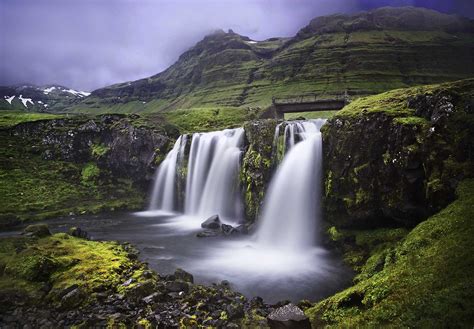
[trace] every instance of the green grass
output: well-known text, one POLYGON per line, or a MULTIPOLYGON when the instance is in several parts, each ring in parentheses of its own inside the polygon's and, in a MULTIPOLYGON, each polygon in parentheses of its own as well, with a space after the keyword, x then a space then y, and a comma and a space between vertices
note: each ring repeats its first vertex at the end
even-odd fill
POLYGON ((64 117, 64 115, 51 114, 45 113, 37 113, 15 112, 5 112, 1 111, 0 114, 0 128, 8 128, 23 122, 35 121, 42 120, 51 119, 55 119, 64 117))
POLYGON ((318 111, 316 112, 305 112, 289 113, 285 113, 285 120, 291 120, 300 118, 309 119, 316 119, 320 118, 324 119, 328 119, 334 116, 337 112, 338 111, 318 111))
POLYGON ((178 127, 181 133, 186 133, 210 131, 242 126, 244 122, 257 118, 260 113, 257 109, 233 108, 195 108, 193 109, 180 109, 161 113, 161 114, 167 122, 178 127))
MULTIPOLYGON (((355 285, 320 302, 306 311, 314 327, 422 327, 427 328, 440 327, 471 327, 474 323, 474 283, 472 273, 474 266, 474 248, 471 240, 474 235, 474 226, 472 222, 474 215, 474 180, 467 180, 460 184, 457 191, 459 198, 443 210, 415 227, 400 243, 393 239, 378 248, 371 247, 370 257, 362 267, 358 276, 358 281, 355 285)), ((400 239, 404 234, 388 235, 400 239)), ((359 244, 369 243, 371 239, 366 239, 359 244)))

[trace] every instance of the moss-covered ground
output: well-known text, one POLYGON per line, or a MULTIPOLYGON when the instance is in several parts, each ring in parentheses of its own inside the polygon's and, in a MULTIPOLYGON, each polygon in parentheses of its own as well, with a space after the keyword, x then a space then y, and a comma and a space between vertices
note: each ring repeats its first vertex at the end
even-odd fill
POLYGON ((78 285, 86 297, 83 302, 94 298, 94 292, 102 291, 112 288, 116 289, 123 280, 120 273, 132 267, 133 263, 130 259, 126 250, 116 242, 99 242, 76 238, 64 233, 59 233, 54 235, 41 238, 13 237, 0 239, 0 294, 4 297, 9 295, 22 297, 25 302, 33 304, 48 300, 54 305, 59 302, 58 295, 61 291, 71 286, 78 285), (45 293, 42 287, 46 281, 50 284, 50 291, 45 293))
POLYGON ((346 248, 345 257, 356 266, 358 273, 353 286, 322 301, 306 311, 314 327, 333 327, 341 328, 366 327, 375 328, 379 327, 452 328, 472 327, 474 323, 474 276, 472 270, 474 266, 474 248, 471 242, 474 231, 474 179, 462 181, 457 190, 458 199, 446 208, 418 225, 405 236, 405 231, 398 229, 392 230, 388 229, 368 232, 344 232, 332 227, 329 231, 331 237, 342 245, 349 243, 353 247, 346 248))
MULTIPOLYGON (((396 89, 368 97, 359 98, 355 100, 341 110, 336 112, 335 117, 344 117, 344 118, 369 114, 380 113, 397 117, 400 123, 411 124, 417 124, 421 122, 426 122, 423 118, 414 115, 414 110, 409 108, 409 104, 407 100, 412 97, 425 94, 427 95, 440 94, 447 91, 451 94, 455 94, 457 98, 467 100, 472 99, 473 95, 472 92, 474 88, 474 79, 464 79, 459 81, 430 85, 425 85, 409 88, 396 89)), ((469 104, 460 104, 465 106, 469 104)))

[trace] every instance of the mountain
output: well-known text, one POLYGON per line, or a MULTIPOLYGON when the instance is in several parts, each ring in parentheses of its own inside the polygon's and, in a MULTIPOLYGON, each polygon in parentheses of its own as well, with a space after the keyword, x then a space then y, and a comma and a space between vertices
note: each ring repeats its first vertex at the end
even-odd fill
POLYGON ((0 110, 23 110, 37 112, 45 112, 61 110, 80 101, 85 97, 90 95, 90 93, 76 90, 57 85, 38 86, 30 85, 21 85, 19 86, 0 86, 0 110))
POLYGON ((292 38, 274 38, 258 42, 232 32, 218 31, 206 37, 180 56, 177 62, 159 74, 136 81, 118 84, 93 91, 91 95, 67 110, 72 111, 119 112, 153 112, 180 108, 213 107, 265 107, 269 105, 273 96, 297 95, 315 93, 323 97, 342 94, 346 91, 352 97, 377 93, 396 88, 462 79, 474 76, 474 21, 466 18, 443 14, 429 9, 409 7, 393 8, 388 7, 350 15, 334 15, 315 18, 292 38))

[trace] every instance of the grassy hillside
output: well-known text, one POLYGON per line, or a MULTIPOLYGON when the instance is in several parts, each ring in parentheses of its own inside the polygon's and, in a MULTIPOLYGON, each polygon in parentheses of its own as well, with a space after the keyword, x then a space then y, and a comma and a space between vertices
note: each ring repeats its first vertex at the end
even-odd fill
POLYGON ((354 15, 336 15, 317 18, 299 32, 295 37, 287 39, 276 38, 257 42, 233 32, 226 33, 221 31, 208 36, 182 55, 175 64, 160 74, 137 81, 119 84, 97 90, 79 104, 70 107, 68 111, 133 112, 161 112, 181 108, 241 107, 265 107, 269 105, 273 96, 316 93, 323 97, 340 94, 347 90, 351 98, 403 87, 462 79, 474 76, 474 24, 470 20, 448 15, 425 9, 407 7, 403 8, 385 8, 354 15))
POLYGON ((454 328, 471 327, 474 322, 474 285, 472 270, 474 266, 473 247, 471 241, 474 231, 473 219, 474 215, 474 180, 463 181, 458 188, 458 199, 442 211, 420 224, 404 237, 401 230, 383 230, 367 232, 339 232, 332 227, 333 239, 340 242, 352 240, 356 240, 356 247, 351 250, 369 249, 370 253, 366 262, 360 269, 355 281, 355 285, 320 302, 305 312, 312 320, 313 327, 391 327, 454 328))

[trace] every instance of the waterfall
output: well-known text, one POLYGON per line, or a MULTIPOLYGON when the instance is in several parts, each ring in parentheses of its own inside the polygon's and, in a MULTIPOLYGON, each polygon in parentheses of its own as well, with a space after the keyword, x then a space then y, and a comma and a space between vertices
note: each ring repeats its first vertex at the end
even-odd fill
MULTIPOLYGON (((325 123, 324 119, 303 121, 285 122, 284 139, 285 143, 283 151, 285 155, 274 176, 267 191, 264 201, 262 214, 256 234, 258 243, 272 248, 303 249, 315 245, 317 224, 320 216, 320 207, 322 156, 322 139, 320 131, 321 126, 325 123)), ((274 140, 277 140, 281 127, 278 125, 274 140)))
POLYGON ((186 186, 185 213, 204 217, 218 214, 223 218, 233 221, 242 218, 242 204, 240 198, 240 193, 237 180, 240 167, 240 158, 244 132, 243 128, 238 128, 206 133, 197 133, 193 135, 188 164, 188 172, 186 186))
POLYGON ((177 198, 176 193, 177 175, 177 171, 183 158, 186 142, 186 135, 179 137, 175 143, 173 148, 167 155, 156 171, 155 176, 155 180, 152 192, 149 206, 149 210, 162 210, 170 212, 177 210, 177 198))
MULTIPOLYGON (((196 133, 192 135, 191 145, 187 161, 187 170, 184 206, 184 213, 188 215, 197 215, 204 219, 212 215, 217 214, 224 220, 235 222, 242 218, 243 211, 238 180, 238 175, 240 168, 240 159, 244 133, 242 128, 204 133, 196 133)), ((182 134, 157 170, 149 210, 178 211, 177 186, 178 171, 183 168, 185 162, 185 152, 187 141, 187 136, 182 134)))

